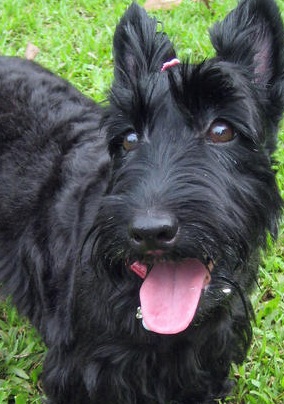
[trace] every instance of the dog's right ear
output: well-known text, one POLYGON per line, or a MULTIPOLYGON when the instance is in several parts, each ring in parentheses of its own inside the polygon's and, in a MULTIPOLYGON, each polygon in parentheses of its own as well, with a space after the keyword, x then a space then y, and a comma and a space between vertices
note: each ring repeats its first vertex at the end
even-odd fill
POLYGON ((157 32, 157 20, 149 17, 144 9, 139 6, 134 2, 128 9, 117 26, 114 38, 114 44, 113 49, 115 66, 114 71, 115 77, 115 81, 124 87, 128 87, 139 80, 142 76, 152 72, 156 72, 160 71, 164 63, 176 57, 172 44, 165 33, 161 32, 157 32))

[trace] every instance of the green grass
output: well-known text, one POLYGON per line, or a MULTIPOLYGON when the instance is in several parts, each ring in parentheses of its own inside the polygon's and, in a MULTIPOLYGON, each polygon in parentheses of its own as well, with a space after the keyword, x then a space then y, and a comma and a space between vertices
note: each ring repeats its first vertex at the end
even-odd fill
MULTIPOLYGON (((105 98, 106 91, 112 80, 112 56, 111 43, 115 25, 130 1, 76 0, 33 0, 2 0, 0 10, 0 54, 23 56, 28 42, 35 44, 40 50, 37 61, 70 81, 84 93, 100 101, 105 98)), ((254 306, 256 310, 256 323, 254 327, 254 340, 246 364, 233 368, 232 375, 238 382, 233 396, 227 400, 232 404, 284 404, 284 301, 284 226, 282 226, 278 242, 264 254, 260 270, 259 288, 253 296, 254 306)), ((22 320, 8 302, 0 304, 0 403, 39 403, 42 395, 40 380, 41 367, 45 349, 36 333, 28 323, 22 320)), ((153 13, 163 22, 165 29, 174 42, 181 58, 188 58, 192 61, 200 61, 213 54, 208 35, 207 29, 214 21, 224 17, 227 12, 236 4, 236 0, 212 0, 212 13, 203 4, 184 0, 181 6, 170 11, 161 11, 153 13)), ((279 183, 284 198, 284 128, 281 129, 279 144, 279 149, 276 153, 279 183)), ((284 14, 284 4, 279 0, 279 4, 284 14)))

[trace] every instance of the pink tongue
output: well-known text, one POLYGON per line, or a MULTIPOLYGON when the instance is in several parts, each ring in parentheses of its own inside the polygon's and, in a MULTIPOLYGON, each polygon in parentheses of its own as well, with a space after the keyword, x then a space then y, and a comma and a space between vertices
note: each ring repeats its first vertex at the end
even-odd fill
POLYGON ((140 290, 141 310, 145 326, 151 331, 162 334, 176 334, 186 329, 191 322, 195 314, 207 273, 205 266, 196 259, 188 259, 180 263, 159 263, 154 266, 144 281, 140 290))

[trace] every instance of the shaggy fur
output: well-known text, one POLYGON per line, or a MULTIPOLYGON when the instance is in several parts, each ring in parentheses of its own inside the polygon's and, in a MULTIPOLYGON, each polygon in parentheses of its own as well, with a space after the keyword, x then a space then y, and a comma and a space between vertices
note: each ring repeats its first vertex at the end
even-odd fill
POLYGON ((275 150, 277 129, 284 105, 284 32, 278 9, 273 0, 242 0, 223 22, 216 24, 210 32, 217 56, 195 66, 185 62, 161 71, 163 63, 177 57, 166 33, 157 32, 157 22, 136 4, 131 5, 118 25, 114 38, 114 80, 109 97, 109 105, 103 108, 82 95, 69 84, 32 62, 15 58, 0 57, 0 279, 5 293, 11 295, 15 304, 40 332, 48 348, 42 379, 49 404, 169 404, 205 404, 226 396, 232 387, 228 377, 231 364, 244 361, 251 339, 251 320, 253 316, 249 295, 257 278, 259 252, 265 245, 268 232, 276 237, 281 201, 271 166, 271 154, 275 150), (193 320, 179 333, 165 335, 146 330, 135 316, 140 303, 139 290, 144 281, 131 270, 134 263, 151 273, 151 268, 158 265, 180 265, 192 258, 208 271, 210 282, 203 289, 193 320))

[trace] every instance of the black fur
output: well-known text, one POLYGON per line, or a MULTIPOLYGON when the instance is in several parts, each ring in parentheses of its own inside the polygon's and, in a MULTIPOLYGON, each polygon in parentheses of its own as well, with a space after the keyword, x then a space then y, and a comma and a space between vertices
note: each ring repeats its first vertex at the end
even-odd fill
POLYGON ((145 11, 135 4, 128 9, 117 27, 114 39, 115 75, 109 98, 109 105, 103 108, 83 96, 66 82, 34 63, 15 58, 1 57, 0 62, 0 277, 5 293, 10 294, 21 313, 27 316, 40 332, 48 348, 43 377, 44 386, 49 403, 144 404, 208 404, 229 394, 231 386, 228 376, 232 362, 240 363, 244 360, 251 340, 251 320, 253 316, 249 295, 257 278, 259 252, 265 245, 268 232, 275 237, 282 204, 271 165, 271 154, 275 150, 277 129, 284 105, 284 32, 278 9, 273 0, 242 0, 237 8, 211 30, 211 37, 217 56, 198 65, 183 63, 161 72, 163 63, 177 56, 165 33, 157 32, 157 21, 148 17, 145 11), (157 248, 165 261, 179 262, 188 258, 196 258, 207 266, 214 265, 209 286, 203 291, 193 322, 183 332, 173 335, 161 335, 145 330, 135 316, 139 301, 139 290, 143 281, 129 269, 135 260, 151 266, 157 259, 157 248), (152 238, 140 240, 134 229, 138 219, 148 226, 164 216, 178 232, 169 242, 167 233, 158 240, 152 238), (231 135, 225 142, 215 142, 212 126, 215 121, 225 125, 231 135))

